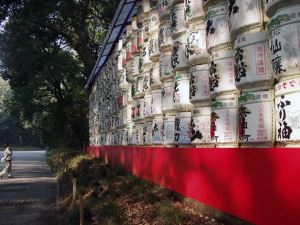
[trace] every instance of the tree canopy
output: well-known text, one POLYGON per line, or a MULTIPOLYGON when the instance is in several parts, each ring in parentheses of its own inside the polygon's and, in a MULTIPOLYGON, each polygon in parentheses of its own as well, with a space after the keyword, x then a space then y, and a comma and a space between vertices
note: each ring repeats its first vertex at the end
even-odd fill
POLYGON ((80 148, 87 142, 88 138, 87 112, 88 108, 88 99, 85 85, 96 60, 102 40, 120 0, 108 0, 104 1, 90 0, 83 1, 79 0, 4 0, 0 7, 0 18, 4 23, 4 28, 0 35, 0 46, 1 74, 4 79, 8 79, 13 93, 10 109, 13 115, 20 119, 25 128, 30 128, 40 137, 44 145, 53 147, 64 144, 71 147, 80 148))

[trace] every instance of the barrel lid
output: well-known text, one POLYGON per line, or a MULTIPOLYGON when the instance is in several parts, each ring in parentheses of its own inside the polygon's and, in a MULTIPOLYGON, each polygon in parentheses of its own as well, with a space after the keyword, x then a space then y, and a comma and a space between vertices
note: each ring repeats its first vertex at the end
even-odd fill
POLYGON ((265 42, 266 38, 266 32, 257 32, 255 33, 251 33, 249 34, 245 33, 237 36, 236 40, 234 42, 234 47, 237 48, 237 47, 241 47, 249 45, 256 43, 263 42, 265 42))
POLYGON ((277 11, 275 15, 271 18, 267 25, 268 31, 270 31, 279 27, 286 24, 290 24, 291 23, 300 21, 300 15, 299 17, 300 11, 300 4, 295 4, 297 5, 291 5, 288 7, 282 8, 282 9, 277 11), (295 16, 292 16, 293 15, 295 16))
POLYGON ((177 112, 176 114, 176 118, 181 118, 179 117, 184 118, 190 118, 191 116, 191 112, 177 112))
POLYGON ((191 67, 190 71, 193 72, 195 71, 208 70, 208 64, 204 64, 202 65, 198 65, 191 67))
POLYGON ((234 53, 233 50, 229 49, 221 49, 223 50, 218 50, 212 51, 210 58, 210 60, 217 60, 226 58, 230 58, 234 57, 234 53))
POLYGON ((222 15, 226 15, 227 12, 226 3, 225 1, 214 5, 208 6, 208 10, 205 16, 205 20, 211 19, 212 18, 216 16, 222 15))

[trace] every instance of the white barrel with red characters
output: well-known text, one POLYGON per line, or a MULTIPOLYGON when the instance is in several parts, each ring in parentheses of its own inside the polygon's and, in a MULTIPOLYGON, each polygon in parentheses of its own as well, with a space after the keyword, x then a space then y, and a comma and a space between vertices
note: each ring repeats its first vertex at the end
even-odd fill
POLYGON ((191 142, 194 144, 210 144, 211 142, 210 122, 211 120, 211 107, 209 106, 205 106, 201 107, 195 108, 192 111, 191 131, 191 142))
POLYGON ((273 111, 274 103, 273 105, 274 95, 274 91, 259 91, 257 92, 248 92, 240 95, 238 102, 239 106, 239 126, 239 142, 244 144, 253 143, 261 144, 272 145, 274 138, 274 128, 273 111))
POLYGON ((186 145, 191 144, 191 112, 178 112, 180 113, 176 113, 175 124, 175 132, 174 136, 175 140, 175 143, 179 145, 186 145))

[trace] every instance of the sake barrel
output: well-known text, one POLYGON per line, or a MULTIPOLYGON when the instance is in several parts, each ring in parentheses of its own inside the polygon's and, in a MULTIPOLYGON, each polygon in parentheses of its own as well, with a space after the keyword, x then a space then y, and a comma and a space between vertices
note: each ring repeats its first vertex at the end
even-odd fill
POLYGON ((237 121, 238 117, 237 108, 237 103, 235 99, 226 99, 220 100, 216 99, 211 105, 212 109, 211 118, 211 135, 212 141, 216 143, 217 144, 229 144, 236 145, 237 143, 237 121))
POLYGON ((139 54, 138 41, 138 36, 136 32, 135 32, 130 36, 131 48, 131 53, 134 57, 134 55, 138 55, 139 54))
POLYGON ((149 13, 151 11, 150 0, 142 0, 142 3, 143 13, 149 13))
POLYGON ((151 74, 150 69, 151 71, 150 67, 145 67, 145 68, 143 72, 143 87, 145 92, 150 92, 151 90, 151 74))
POLYGON ((138 123, 136 123, 136 145, 141 146, 143 145, 143 131, 144 123, 140 122, 138 123))
POLYGON ((209 82, 208 65, 206 64, 202 65, 200 65, 192 67, 191 66, 190 73, 190 87, 189 91, 190 101, 193 103, 201 102, 210 101, 210 93, 209 82))
POLYGON ((173 114, 166 114, 164 118, 163 119, 163 144, 166 145, 175 145, 175 115, 173 114))
POLYGON ((227 0, 227 6, 229 18, 229 27, 230 31, 234 34, 236 34, 248 31, 252 29, 259 28, 259 30, 263 30, 263 10, 262 1, 260 0, 237 0, 233 1, 231 0, 227 0))
POLYGON ((212 50, 224 48, 232 46, 231 45, 231 41, 229 28, 227 11, 225 2, 222 2, 208 7, 208 10, 205 17, 206 27, 206 47, 208 52, 211 52, 212 50))
POLYGON ((265 10, 268 17, 273 17, 277 10, 281 9, 285 7, 290 7, 294 4, 299 4, 299 0, 264 0, 265 10))
POLYGON ((129 40, 126 44, 126 60, 127 62, 131 60, 132 58, 132 54, 131 50, 132 42, 130 41, 129 40))
POLYGON ((134 96, 139 98, 140 97, 144 96, 144 87, 143 89, 144 85, 144 77, 142 76, 138 76, 135 81, 135 91, 136 91, 134 96))
POLYGON ((189 97, 189 89, 190 85, 189 78, 189 74, 187 73, 176 72, 176 74, 174 78, 174 90, 173 99, 174 107, 178 110, 187 110, 191 108, 191 105, 189 97))
POLYGON ((128 83, 128 88, 126 89, 127 91, 127 100, 128 104, 132 103, 133 99, 132 97, 133 97, 135 90, 135 88, 133 84, 132 83, 128 83))
POLYGON ((160 56, 160 74, 160 80, 163 81, 167 79, 173 78, 174 76, 174 72, 172 71, 171 58, 171 52, 162 52, 160 56))
POLYGON ((151 107, 151 114, 154 116, 162 114, 162 98, 161 89, 155 89, 157 90, 152 90, 152 94, 151 107))
POLYGON ((142 47, 144 43, 144 39, 143 34, 144 36, 143 29, 141 28, 137 31, 136 36, 137 34, 137 45, 139 49, 142 48, 142 47))
POLYGON ((150 38, 149 41, 149 45, 148 50, 149 48, 149 57, 151 61, 155 62, 159 60, 160 50, 159 52, 158 36, 158 31, 154 33, 153 33, 150 38))
POLYGON ((299 76, 292 79, 287 80, 279 83, 275 86, 275 109, 276 131, 276 141, 287 144, 292 143, 299 145, 300 137, 300 106, 299 102, 300 96, 300 80, 299 76))
POLYGON ((173 38, 182 35, 186 32, 187 29, 185 25, 184 12, 184 3, 180 3, 175 5, 174 5, 171 10, 170 17, 170 21, 171 31, 173 38))
POLYGON ((128 128, 126 128, 122 129, 121 146, 122 145, 123 146, 127 146, 129 144, 128 141, 128 128))
POLYGON ((268 35, 269 47, 271 58, 270 62, 271 62, 272 73, 276 78, 285 79, 289 79, 286 77, 296 75, 300 73, 300 33, 299 29, 300 25, 300 5, 292 5, 288 7, 278 10, 276 14, 272 17, 268 24, 268 35))
POLYGON ((173 42, 171 56, 171 61, 172 69, 175 71, 187 69, 189 66, 186 59, 185 53, 186 43, 186 39, 185 35, 184 35, 177 37, 173 42))
POLYGON ((168 17, 169 15, 169 9, 171 5, 172 1, 170 0, 160 0, 159 3, 158 10, 160 19, 161 18, 168 17))
POLYGON ((174 133, 175 142, 176 144, 181 145, 190 144, 191 142, 191 112, 178 112, 180 113, 176 113, 175 124, 175 135, 174 133))
POLYGON ((189 32, 187 33, 186 42, 186 46, 185 53, 188 64, 193 65, 207 63, 208 61, 209 55, 206 50, 206 43, 205 24, 201 22, 199 23, 194 23, 190 24, 189 28, 189 32))
POLYGON ((157 116, 153 119, 152 126, 152 144, 155 145, 162 145, 163 143, 163 116, 157 116))
POLYGON ((152 93, 150 92, 146 92, 143 100, 144 102, 144 117, 147 118, 152 116, 152 93))
POLYGON ((144 44, 142 52, 143 68, 144 67, 148 65, 152 63, 151 62, 149 55, 149 44, 148 42, 144 42, 144 44))
POLYGON ((138 131, 137 125, 134 124, 134 126, 133 124, 131 128, 130 126, 128 131, 129 135, 130 145, 137 145, 138 131))
POLYGON ((143 145, 151 146, 152 144, 152 121, 151 119, 147 119, 143 125, 143 145))
POLYGON ((250 92, 240 95, 239 100, 239 110, 238 108, 239 116, 239 141, 244 144, 249 143, 272 143, 274 138, 273 137, 274 126, 273 125, 273 100, 274 92, 270 91, 260 91, 256 92, 250 92))
POLYGON ((159 26, 158 42, 160 50, 163 51, 170 51, 172 46, 172 38, 171 33, 170 20, 164 19, 166 20, 161 21, 161 22, 159 26))
POLYGON ((162 91, 162 110, 164 113, 168 112, 172 111, 171 112, 175 110, 174 101, 173 103, 174 89, 174 81, 171 77, 171 79, 166 80, 163 82, 162 91))
POLYGON ((151 89, 155 89, 160 88, 162 83, 161 84, 160 75, 160 66, 159 62, 155 62, 152 64, 152 68, 150 70, 150 83, 151 89))
POLYGON ((209 84, 212 97, 213 96, 217 94, 236 91, 235 80, 234 54, 232 50, 216 50, 218 51, 213 51, 210 57, 209 68, 209 84))
POLYGON ((128 104, 125 108, 124 110, 128 111, 127 112, 127 119, 126 117, 127 121, 127 124, 131 123, 132 121, 133 110, 132 109, 133 105, 132 104, 128 104))
POLYGON ((135 120, 140 120, 144 118, 144 107, 143 100, 141 97, 139 100, 138 98, 135 102, 136 106, 135 104, 135 120))
POLYGON ((149 29, 150 35, 151 35, 158 32, 159 24, 159 13, 157 9, 158 8, 152 8, 151 13, 150 11, 149 21, 150 19, 149 24, 149 29))
POLYGON ((150 36, 150 30, 148 29, 150 29, 149 25, 150 27, 149 23, 150 23, 148 15, 144 15, 143 17, 142 30, 144 41, 145 42, 146 40, 147 42, 150 36))
POLYGON ((211 112, 211 108, 208 106, 204 106, 202 107, 194 108, 192 111, 192 115, 191 130, 192 128, 191 140, 193 144, 207 144, 211 143, 210 128, 211 112))
POLYGON ((126 90, 124 89, 128 88, 128 83, 126 77, 126 70, 124 70, 120 72, 119 83, 119 85, 121 90, 126 90))
POLYGON ((243 34, 237 37, 234 44, 235 50, 234 52, 235 56, 235 76, 236 86, 245 88, 246 87, 252 88, 263 87, 271 87, 271 74, 267 66, 267 55, 268 47, 265 41, 266 37, 265 32, 258 32, 251 34, 243 34))
POLYGON ((203 8, 203 4, 201 0, 184 0, 184 15, 186 23, 188 24, 195 21, 203 20, 205 15, 204 9, 203 8))
POLYGON ((140 73, 140 57, 138 56, 134 56, 132 60, 131 61, 131 76, 132 78, 136 78, 140 73))
POLYGON ((118 60, 117 58, 118 62, 118 71, 122 71, 124 69, 123 64, 123 55, 122 51, 124 50, 120 50, 118 56, 118 60))

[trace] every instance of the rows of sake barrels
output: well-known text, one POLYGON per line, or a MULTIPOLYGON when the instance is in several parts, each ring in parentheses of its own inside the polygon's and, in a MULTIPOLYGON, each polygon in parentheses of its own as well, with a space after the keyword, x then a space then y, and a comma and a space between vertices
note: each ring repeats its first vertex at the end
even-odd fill
POLYGON ((102 72, 100 84, 95 88, 101 91, 99 108, 101 125, 90 118, 91 136, 99 138, 102 145, 186 145, 228 147, 245 146, 272 146, 275 140, 281 144, 297 144, 300 138, 299 133, 300 106, 296 101, 299 92, 300 62, 300 33, 299 29, 300 7, 296 1, 266 1, 258 0, 248 1, 242 0, 230 1, 222 0, 150 1, 144 0, 140 6, 137 15, 132 18, 119 42, 117 53, 102 72))

